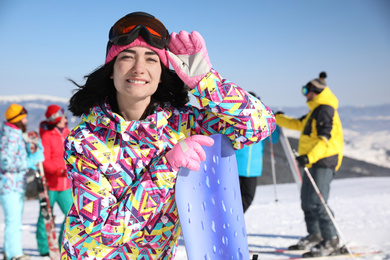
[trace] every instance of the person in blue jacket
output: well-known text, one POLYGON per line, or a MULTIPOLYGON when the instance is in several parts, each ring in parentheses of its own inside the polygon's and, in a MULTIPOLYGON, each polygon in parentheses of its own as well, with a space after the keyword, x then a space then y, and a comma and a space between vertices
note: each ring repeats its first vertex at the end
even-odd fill
POLYGON ((38 149, 33 154, 28 143, 26 143, 23 135, 26 131, 27 127, 27 110, 22 106, 18 104, 11 104, 5 112, 5 119, 7 120, 0 125, 0 203, 2 207, 5 221, 3 254, 5 260, 26 260, 30 258, 22 252, 22 217, 27 173, 28 169, 35 169, 37 164, 44 160, 42 144, 38 142, 38 149))
MULTIPOLYGON (((257 182, 257 177, 262 176, 263 162, 263 155, 265 140, 269 142, 272 140, 273 145, 279 141, 279 129, 277 126, 271 136, 255 144, 248 147, 235 151, 239 176, 240 187, 241 191, 241 195, 244 213, 245 213, 251 204, 254 198, 256 190, 257 182)), ((247 92, 256 98, 260 99, 254 92, 247 92)))

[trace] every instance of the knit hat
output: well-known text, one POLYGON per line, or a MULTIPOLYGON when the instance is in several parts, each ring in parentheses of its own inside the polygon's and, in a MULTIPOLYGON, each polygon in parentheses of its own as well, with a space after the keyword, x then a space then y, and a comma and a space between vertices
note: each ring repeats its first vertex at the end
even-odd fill
POLYGON ((27 116, 27 110, 22 106, 18 104, 11 104, 8 108, 5 113, 5 117, 8 122, 11 123, 16 123, 20 121, 27 116))
POLYGON ((318 79, 315 79, 306 84, 309 88, 311 92, 312 91, 316 93, 321 93, 324 88, 325 90, 326 86, 322 81, 318 79))
POLYGON ((143 36, 140 36, 128 45, 123 46, 117 45, 112 45, 110 49, 107 54, 105 64, 106 64, 115 58, 119 53, 128 48, 138 46, 146 47, 152 50, 158 54, 162 63, 168 68, 169 68, 169 64, 166 50, 164 49, 159 49, 148 44, 142 37, 143 36))
POLYGON ((49 105, 45 114, 46 118, 47 118, 46 120, 50 125, 54 125, 58 123, 65 114, 63 110, 60 106, 53 104, 54 105, 49 105))

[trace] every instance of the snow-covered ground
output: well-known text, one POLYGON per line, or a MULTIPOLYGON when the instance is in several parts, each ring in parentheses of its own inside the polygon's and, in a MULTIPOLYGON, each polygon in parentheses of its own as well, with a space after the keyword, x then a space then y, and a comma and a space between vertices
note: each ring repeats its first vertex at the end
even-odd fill
MULTIPOLYGON (((335 213, 337 223, 348 243, 352 248, 363 246, 367 250, 379 250, 383 252, 378 255, 370 255, 357 259, 371 259, 375 260, 390 259, 390 177, 368 177, 366 178, 340 179, 333 181, 329 204, 335 213)), ((258 186, 254 202, 245 215, 245 219, 248 236, 248 245, 251 250, 263 250, 284 248, 296 242, 302 236, 306 235, 302 212, 300 208, 299 192, 296 184, 279 184, 277 190, 278 202, 275 202, 274 189, 273 185, 258 186)), ((25 252, 31 255, 33 260, 41 259, 37 250, 35 235, 36 223, 38 216, 38 201, 26 201, 23 219, 23 245, 25 252)), ((183 241, 181 241, 175 260, 183 260, 187 259, 183 241)), ((280 254, 260 254, 258 258, 262 260, 271 259, 282 259, 288 257, 280 254)), ((0 207, 0 252, 3 245, 4 222, 2 209, 0 207)), ((57 229, 59 232, 59 226, 64 217, 56 205, 55 209, 57 229)))

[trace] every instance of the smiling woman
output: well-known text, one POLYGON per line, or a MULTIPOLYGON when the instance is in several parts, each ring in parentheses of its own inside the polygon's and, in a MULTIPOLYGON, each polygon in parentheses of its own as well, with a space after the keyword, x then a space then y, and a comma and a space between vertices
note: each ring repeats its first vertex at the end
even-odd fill
POLYGON ((117 100, 119 109, 119 113, 123 116, 126 121, 137 120, 141 118, 146 108, 150 103, 151 97, 157 90, 162 70, 160 63, 160 59, 157 53, 145 47, 139 46, 131 47, 118 54, 117 59, 114 65, 113 73, 112 77, 117 94, 117 100))
POLYGON ((175 200, 175 185, 179 167, 186 167, 193 170, 199 169, 201 160, 206 160, 202 145, 211 146, 214 140, 208 136, 219 133, 227 136, 236 150, 254 144, 267 137, 275 129, 275 121, 271 110, 260 101, 233 83, 224 79, 212 68, 203 37, 197 32, 188 33, 184 31, 170 34, 162 23, 150 14, 138 12, 129 14, 116 22, 110 31, 105 64, 87 76, 85 85, 81 85, 70 101, 69 108, 74 115, 82 116, 82 122, 72 130, 65 142, 65 159, 72 190, 74 204, 67 215, 62 248, 62 259, 174 259, 179 236, 181 232, 175 200), (200 109, 188 104, 188 92, 198 100, 200 109), (169 62, 174 69, 169 69, 169 62))

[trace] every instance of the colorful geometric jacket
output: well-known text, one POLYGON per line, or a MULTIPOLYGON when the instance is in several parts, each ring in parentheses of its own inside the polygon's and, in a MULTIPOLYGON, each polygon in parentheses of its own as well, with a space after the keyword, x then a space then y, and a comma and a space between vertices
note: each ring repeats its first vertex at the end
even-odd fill
POLYGON ((9 193, 10 192, 15 192, 24 193, 26 188, 26 175, 29 168, 35 168, 35 165, 43 161, 43 151, 41 143, 38 144, 39 149, 34 153, 29 153, 24 139, 22 130, 17 127, 13 124, 4 121, 0 127, 0 195, 9 193))
POLYGON ((65 143, 65 159, 72 190, 74 203, 67 216, 62 248, 62 259, 152 259, 156 260, 173 259, 181 230, 176 207, 174 190, 177 173, 167 162, 165 155, 179 140, 196 134, 209 135, 220 133, 230 138, 234 147, 238 149, 257 142, 267 137, 275 128, 275 119, 270 109, 236 85, 224 79, 212 69, 191 93, 197 98, 201 108, 197 108, 188 104, 181 108, 167 107, 160 107, 144 120, 127 122, 118 114, 112 112, 108 104, 105 105, 107 112, 114 120, 110 119, 98 106, 91 109, 89 115, 83 115, 82 122, 72 130, 65 143))

